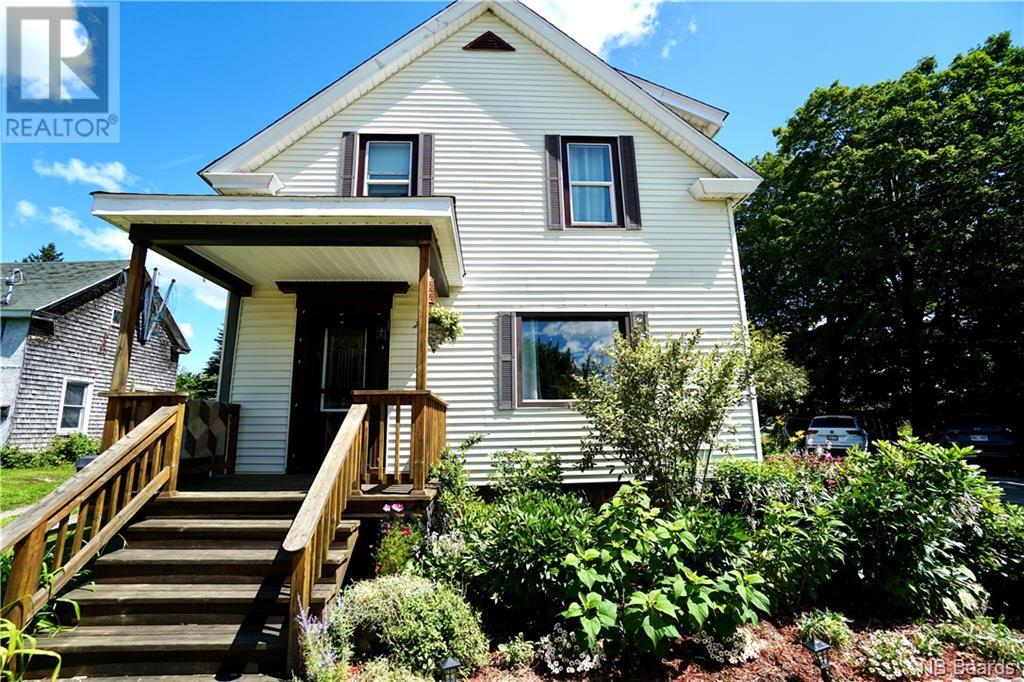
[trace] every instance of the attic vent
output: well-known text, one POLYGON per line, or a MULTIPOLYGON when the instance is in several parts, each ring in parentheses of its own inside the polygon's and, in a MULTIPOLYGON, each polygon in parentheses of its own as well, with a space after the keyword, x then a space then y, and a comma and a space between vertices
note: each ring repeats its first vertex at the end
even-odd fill
POLYGON ((479 36, 463 47, 464 50, 497 51, 501 51, 506 52, 515 51, 515 48, 491 31, 487 31, 479 36))

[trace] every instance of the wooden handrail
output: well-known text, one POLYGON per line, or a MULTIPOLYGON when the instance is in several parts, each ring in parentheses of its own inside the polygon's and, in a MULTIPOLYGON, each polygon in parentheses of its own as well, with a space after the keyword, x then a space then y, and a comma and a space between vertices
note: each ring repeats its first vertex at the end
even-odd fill
POLYGON ((321 576, 351 491, 357 485, 362 454, 366 447, 366 423, 367 405, 355 403, 349 410, 290 528, 282 547, 287 552, 292 554, 290 593, 288 659, 290 668, 296 671, 300 669, 298 617, 302 609, 309 608, 314 584, 321 576))
POLYGON ((12 566, 2 600, 4 616, 21 628, 102 549, 162 487, 174 490, 184 422, 184 404, 160 408, 101 454, 94 461, 32 507, 1 532, 0 553, 14 547, 12 566), (49 579, 40 584, 44 565, 49 565, 49 579))

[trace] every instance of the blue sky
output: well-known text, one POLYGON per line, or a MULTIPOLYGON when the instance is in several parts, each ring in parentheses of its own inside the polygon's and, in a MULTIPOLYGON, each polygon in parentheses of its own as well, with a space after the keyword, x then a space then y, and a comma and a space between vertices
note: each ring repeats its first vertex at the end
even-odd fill
MULTIPOLYGON (((45 242, 54 241, 69 260, 122 257, 126 241, 89 215, 90 191, 101 189, 178 193, 206 193, 210 190, 195 172, 441 8, 437 2, 199 3, 124 2, 120 11, 121 91, 121 140, 115 144, 8 144, 3 146, 0 210, 3 261, 19 259, 45 242)), ((636 0, 629 4, 607 0, 573 1, 533 0, 529 3, 611 63, 732 112, 717 140, 744 160, 774 147, 772 133, 815 87, 838 80, 851 85, 896 77, 925 55, 935 55, 942 64, 996 32, 1010 30, 1019 44, 1024 26, 1024 3, 813 3, 671 2, 664 0, 636 0)), ((216 289, 190 278, 172 302, 175 316, 187 331, 194 351, 181 362, 189 370, 203 366, 223 316, 223 300, 216 289)))

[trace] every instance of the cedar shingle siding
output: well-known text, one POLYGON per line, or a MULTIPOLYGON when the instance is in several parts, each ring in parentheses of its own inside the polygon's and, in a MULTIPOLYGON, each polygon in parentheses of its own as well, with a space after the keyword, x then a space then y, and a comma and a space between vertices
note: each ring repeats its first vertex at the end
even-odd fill
MULTIPOLYGON (((112 321, 114 310, 122 308, 123 290, 113 288, 113 279, 64 304, 55 312, 59 316, 51 323, 33 320, 28 333, 20 379, 13 411, 9 442, 25 449, 37 449, 48 445, 56 435, 64 378, 91 381, 87 434, 98 439, 101 435, 107 400, 98 394, 108 390, 112 372, 118 328, 112 321)), ((139 390, 174 390, 178 356, 163 324, 144 347, 135 342, 131 362, 130 385, 139 390)))

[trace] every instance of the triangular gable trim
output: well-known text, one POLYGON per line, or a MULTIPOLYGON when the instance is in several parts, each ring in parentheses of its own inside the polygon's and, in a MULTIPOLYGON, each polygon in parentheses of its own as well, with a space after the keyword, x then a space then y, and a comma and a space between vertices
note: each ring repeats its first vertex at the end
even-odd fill
POLYGON ((750 167, 684 120, 675 115, 648 93, 574 40, 517 0, 458 0, 295 108, 290 112, 200 171, 200 177, 217 172, 252 172, 296 141, 423 54, 450 37, 486 12, 491 10, 495 15, 622 106, 719 177, 760 178, 750 167))

